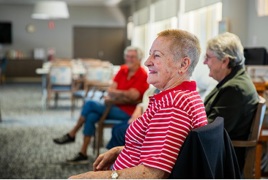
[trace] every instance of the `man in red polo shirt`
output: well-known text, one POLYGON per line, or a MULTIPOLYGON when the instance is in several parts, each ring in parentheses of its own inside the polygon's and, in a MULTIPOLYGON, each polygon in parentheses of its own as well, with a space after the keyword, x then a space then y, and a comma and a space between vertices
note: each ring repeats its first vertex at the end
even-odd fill
MULTIPOLYGON (((146 91, 149 86, 146 81, 147 77, 147 73, 141 66, 142 52, 139 48, 130 46, 125 49, 124 54, 125 59, 125 63, 120 69, 114 78, 112 84, 108 90, 108 96, 105 98, 110 98, 126 102, 131 102, 137 100, 141 100, 145 91, 146 91)), ((77 123, 71 131, 59 138, 54 139, 55 144, 64 144, 76 141, 75 140, 75 136, 79 129, 84 125, 84 137, 83 144, 78 154, 73 158, 66 161, 72 164, 84 163, 88 163, 87 149, 90 142, 91 138, 95 133, 95 123, 99 120, 105 109, 105 105, 102 103, 90 100, 85 103, 82 109, 81 115, 78 119, 77 123)), ((122 121, 127 121, 135 110, 135 106, 131 105, 114 105, 111 109, 109 115, 108 113, 108 118, 122 120, 122 121)))

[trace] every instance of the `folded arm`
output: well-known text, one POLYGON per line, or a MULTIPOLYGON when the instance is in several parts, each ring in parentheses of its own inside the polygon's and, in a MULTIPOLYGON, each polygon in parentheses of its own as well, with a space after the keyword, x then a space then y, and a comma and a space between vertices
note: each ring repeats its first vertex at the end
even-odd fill
POLYGON ((108 88, 107 93, 108 91, 108 99, 110 99, 122 102, 122 103, 126 103, 135 101, 139 99, 140 97, 140 92, 135 88, 131 88, 127 90, 119 90, 117 89, 117 85, 115 82, 108 88))

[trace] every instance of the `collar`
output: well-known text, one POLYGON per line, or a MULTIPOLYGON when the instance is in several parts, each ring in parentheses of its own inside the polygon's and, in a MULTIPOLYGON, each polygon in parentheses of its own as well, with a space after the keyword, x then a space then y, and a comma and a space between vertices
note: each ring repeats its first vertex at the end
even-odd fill
POLYGON ((218 83, 216 87, 219 88, 223 85, 228 81, 234 77, 237 73, 237 72, 243 68, 243 66, 241 65, 237 65, 239 66, 234 67, 231 72, 231 73, 226 76, 223 80, 218 83))
POLYGON ((152 97, 156 99, 157 100, 163 99, 162 98, 162 97, 171 92, 176 91, 188 91, 186 90, 191 91, 196 91, 196 82, 194 81, 185 81, 183 82, 179 85, 171 89, 166 90, 159 93, 153 96, 152 97))
MULTIPOLYGON (((129 67, 126 65, 122 65, 122 69, 125 74, 128 74, 129 72, 129 67)), ((137 69, 132 77, 136 75, 138 75, 142 68, 140 65, 138 69, 137 69)))

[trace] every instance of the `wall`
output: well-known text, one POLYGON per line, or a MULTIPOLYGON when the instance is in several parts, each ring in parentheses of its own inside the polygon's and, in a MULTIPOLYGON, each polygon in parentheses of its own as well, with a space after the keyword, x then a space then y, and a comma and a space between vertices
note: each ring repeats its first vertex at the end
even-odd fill
POLYGON ((248 27, 248 17, 249 19, 248 9, 252 9, 252 7, 248 6, 248 0, 222 0, 223 5, 222 8, 222 15, 223 19, 227 19, 229 22, 229 31, 239 36, 243 45, 245 45, 247 41, 248 27))
POLYGON ((223 4, 223 18, 226 17, 230 20, 230 32, 237 34, 240 38, 244 47, 265 47, 268 51, 268 38, 267 34, 268 30, 268 16, 260 17, 257 16, 256 0, 222 0, 223 4))
POLYGON ((248 32, 247 37, 246 46, 251 47, 266 47, 267 51, 268 49, 268 16, 258 17, 257 14, 256 2, 251 0, 247 0, 249 4, 247 13, 248 15, 248 22, 247 20, 248 26, 247 25, 248 32))
POLYGON ((54 20, 55 29, 49 29, 48 26, 49 20, 39 20, 31 19, 31 14, 33 7, 32 5, 0 5, 0 20, 5 21, 12 21, 13 29, 13 41, 12 45, 2 45, 3 50, 7 50, 11 49, 20 50, 24 53, 26 57, 31 57, 34 48, 43 48, 47 50, 49 48, 55 48, 57 57, 73 58, 73 49, 72 30, 73 26, 80 26, 109 27, 125 27, 125 20, 124 16, 118 8, 96 7, 83 7, 73 6, 69 7, 70 18, 65 20, 54 20), (32 24, 36 27, 36 31, 33 33, 29 33, 26 31, 26 27, 28 24, 32 24))

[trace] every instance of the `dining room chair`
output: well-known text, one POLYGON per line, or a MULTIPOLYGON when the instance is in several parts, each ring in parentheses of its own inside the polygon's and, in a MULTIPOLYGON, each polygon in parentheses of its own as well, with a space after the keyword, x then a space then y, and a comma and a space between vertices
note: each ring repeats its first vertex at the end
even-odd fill
POLYGON ((84 79, 79 82, 82 83, 83 89, 78 90, 73 93, 73 99, 74 99, 72 107, 72 111, 74 111, 75 103, 77 99, 83 99, 83 105, 85 101, 90 99, 99 100, 101 101, 106 91, 111 84, 112 83, 113 73, 113 66, 114 65, 107 61, 95 60, 94 58, 93 60, 84 62, 84 67, 85 65, 86 72, 83 78, 84 79))
POLYGON ((259 171, 258 168, 260 167, 260 163, 259 159, 260 159, 259 155, 257 155, 258 143, 260 136, 262 126, 265 113, 266 109, 266 101, 263 97, 259 96, 259 101, 252 123, 249 135, 248 140, 233 140, 232 142, 234 147, 242 147, 246 148, 245 163, 243 170, 243 174, 244 178, 249 179, 254 179, 257 171, 259 171))
MULTIPOLYGON (((265 165, 267 165, 265 158, 263 162, 263 157, 267 156, 267 152, 264 152, 263 145, 268 143, 268 129, 266 124, 265 126, 265 120, 266 120, 265 116, 263 122, 259 137, 256 149, 256 154, 255 171, 255 177, 256 179, 260 179, 261 178, 263 174, 262 172, 264 168, 265 165)), ((265 115, 265 112, 264 113, 265 115)))
POLYGON ((72 95, 75 90, 74 85, 73 77, 72 68, 71 64, 67 62, 56 62, 51 65, 48 75, 47 94, 47 101, 46 103, 47 107, 50 107, 50 101, 53 94, 54 94, 54 104, 56 108, 60 92, 61 93, 70 93, 71 107, 73 103, 73 97, 72 95))
POLYGON ((221 117, 217 117, 213 122, 205 126, 197 128, 191 130, 185 140, 181 148, 177 159, 170 175, 168 179, 240 179, 241 177, 238 163, 235 152, 233 147, 229 136, 227 132, 224 128, 224 119, 221 117))
POLYGON ((8 60, 6 57, 4 57, 0 59, 0 84, 1 84, 5 83, 6 77, 6 71, 8 60))

